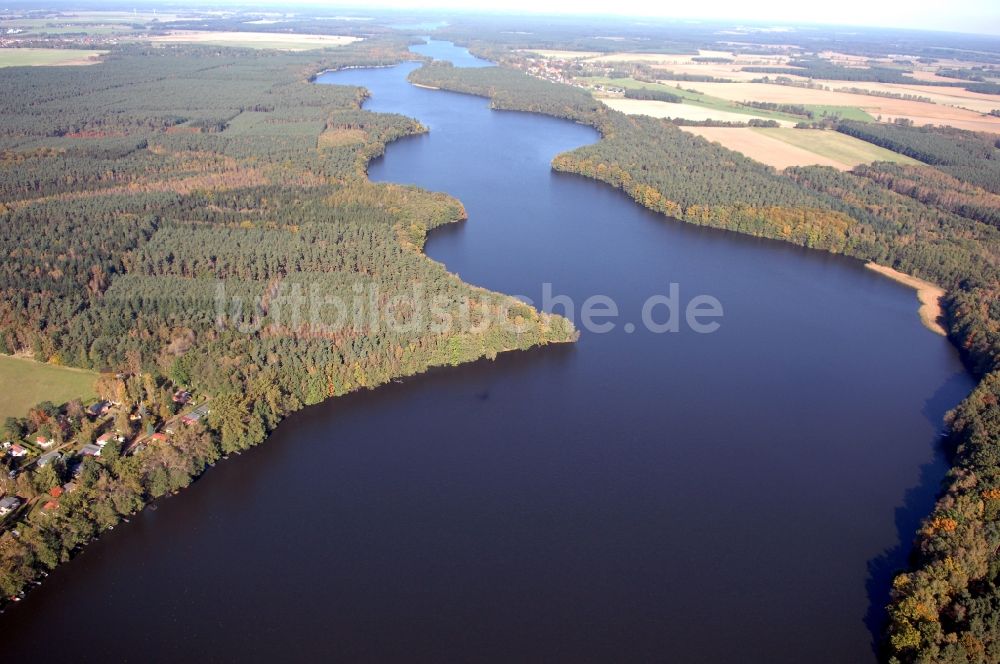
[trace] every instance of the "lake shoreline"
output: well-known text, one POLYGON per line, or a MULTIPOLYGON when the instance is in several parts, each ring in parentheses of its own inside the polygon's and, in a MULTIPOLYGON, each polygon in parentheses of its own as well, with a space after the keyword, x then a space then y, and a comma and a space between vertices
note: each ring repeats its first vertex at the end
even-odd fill
POLYGON ((933 283, 873 262, 866 262, 865 267, 899 283, 911 287, 916 291, 920 306, 918 311, 922 324, 932 331, 943 336, 947 336, 947 332, 939 321, 943 319, 943 309, 940 301, 946 293, 945 289, 933 283))

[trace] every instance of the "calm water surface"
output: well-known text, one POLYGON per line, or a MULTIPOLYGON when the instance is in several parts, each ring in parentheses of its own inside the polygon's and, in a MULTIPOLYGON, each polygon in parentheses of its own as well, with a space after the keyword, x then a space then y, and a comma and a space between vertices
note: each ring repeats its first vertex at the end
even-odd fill
MULTIPOLYGON (((472 283, 541 300, 543 282, 579 303, 594 293, 614 297, 624 322, 638 322, 642 301, 679 283, 682 302, 704 292, 721 300, 726 314, 716 334, 634 332, 584 333, 579 344, 541 349, 428 375, 307 409, 286 420, 267 444, 215 468, 194 486, 105 536, 0 620, 4 656, 136 661, 310 659, 832 662, 873 662, 871 640, 891 571, 901 565, 920 516, 928 511, 946 466, 934 447, 941 416, 972 387, 949 343, 920 326, 913 292, 863 269, 857 262, 772 242, 684 225, 647 212, 608 186, 549 170, 552 156, 598 138, 589 128, 537 115, 490 111, 484 99, 409 86, 405 66, 324 74, 319 83, 364 85, 374 93, 366 108, 408 114, 430 127, 430 134, 398 141, 371 167, 371 177, 449 192, 464 201, 470 219, 432 234, 426 252, 472 283)), ((432 43, 421 52, 471 65, 474 59, 448 44, 432 43)))

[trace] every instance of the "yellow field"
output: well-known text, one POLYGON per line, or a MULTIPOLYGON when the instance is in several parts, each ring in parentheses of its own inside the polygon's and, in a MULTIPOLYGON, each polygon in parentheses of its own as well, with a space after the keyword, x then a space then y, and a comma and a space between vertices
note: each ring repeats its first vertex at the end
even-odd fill
POLYGON ((822 165, 845 171, 859 164, 877 161, 890 161, 909 164, 919 163, 912 159, 835 131, 803 129, 772 128, 681 127, 686 131, 703 137, 711 141, 780 170, 792 166, 822 165))
POLYGON ((524 53, 532 53, 544 58, 551 59, 567 60, 578 59, 587 59, 596 57, 601 55, 601 52, 586 51, 552 50, 540 49, 523 49, 517 52, 524 53))
POLYGON ((991 95, 973 92, 957 87, 944 87, 928 85, 922 85, 918 83, 908 84, 865 82, 851 82, 824 80, 820 80, 816 82, 834 89, 848 87, 887 93, 917 95, 931 99, 935 103, 968 109, 981 113, 987 113, 996 108, 1000 107, 1000 97, 991 95))
POLYGON ((819 57, 828 60, 833 63, 841 66, 850 67, 865 68, 869 60, 868 56, 852 55, 829 50, 818 53, 819 57))
POLYGON ((956 79, 942 76, 933 71, 915 69, 911 74, 912 77, 918 81, 939 82, 961 82, 961 79, 956 79))
POLYGON ((186 43, 222 46, 300 51, 345 45, 360 40, 356 37, 325 35, 274 33, 193 31, 177 31, 168 35, 149 38, 151 41, 161 43, 186 43))
POLYGON ((649 64, 663 64, 690 63, 692 56, 688 55, 645 53, 630 53, 625 52, 600 55, 591 59, 591 61, 596 62, 614 63, 619 62, 637 62, 649 64))
MULTIPOLYGON (((718 110, 682 103, 673 103, 657 101, 620 98, 603 98, 602 102, 611 108, 630 115, 646 115, 659 118, 678 118, 697 121, 712 120, 731 122, 746 122, 756 116, 718 110)), ((783 121, 779 121, 780 126, 791 127, 794 123, 783 121)), ((764 116, 758 119, 769 119, 764 116)))
MULTIPOLYGON (((740 102, 748 100, 781 103, 793 103, 859 107, 876 117, 881 115, 884 122, 900 117, 911 119, 916 125, 931 124, 943 124, 970 130, 1000 133, 1000 118, 985 116, 980 113, 947 105, 926 103, 815 89, 800 88, 773 84, 737 83, 693 83, 692 87, 703 93, 728 100, 740 102)), ((838 87, 850 87, 853 83, 841 82, 826 82, 826 84, 838 87)), ((921 94, 922 86, 909 86, 912 94, 921 94)))
MULTIPOLYGON (((752 128, 700 127, 680 127, 685 131, 701 136, 710 141, 742 154, 747 157, 774 167, 780 170, 792 166, 823 165, 845 170, 849 167, 836 161, 761 133, 752 128)), ((806 131, 804 130, 786 129, 781 131, 806 131)))
POLYGON ((0 67, 27 66, 72 66, 96 64, 100 61, 99 57, 108 51, 88 50, 29 48, 0 48, 0 67))
MULTIPOLYGON (((742 67, 751 65, 743 64, 709 63, 683 63, 668 65, 656 65, 655 68, 664 72, 670 72, 676 74, 687 74, 711 76, 720 79, 742 82, 748 82, 761 78, 763 74, 751 72, 741 71, 742 67)), ((803 80, 808 80, 797 76, 788 76, 788 78, 803 80)), ((782 66, 780 65, 766 64, 760 66, 782 66)), ((689 85, 693 87, 700 84, 693 82, 689 85)))
POLYGON ((43 401, 50 401, 58 405, 76 398, 86 400, 95 397, 93 387, 98 375, 92 372, 76 369, 55 366, 26 359, 0 355, 0 420, 10 416, 21 417, 27 413, 28 409, 43 401))
MULTIPOLYGON (((672 62, 653 64, 655 68, 678 74, 687 74, 709 76, 722 79, 748 82, 761 77, 760 73, 742 71, 742 67, 757 66, 786 66, 789 58, 783 55, 737 55, 729 52, 719 51, 700 51, 699 57, 719 57, 732 59, 733 63, 722 63, 700 62, 695 61, 692 56, 685 56, 672 62)), ((796 76, 788 76, 793 79, 800 78, 796 76)))

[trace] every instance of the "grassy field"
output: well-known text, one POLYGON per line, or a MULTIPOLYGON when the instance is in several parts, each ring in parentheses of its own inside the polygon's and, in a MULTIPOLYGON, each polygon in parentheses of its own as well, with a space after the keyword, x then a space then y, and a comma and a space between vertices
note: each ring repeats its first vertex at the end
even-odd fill
POLYGON ((920 164, 916 160, 844 134, 830 130, 794 129, 789 130, 761 128, 753 131, 794 146, 799 147, 842 164, 846 167, 852 167, 859 164, 877 161, 888 161, 905 164, 920 164))
POLYGON ((99 62, 98 56, 102 55, 108 51, 64 49, 23 48, 0 48, 0 67, 27 66, 49 66, 94 64, 99 62))
POLYGON ((299 51, 344 45, 359 40, 353 37, 329 35, 292 34, 241 32, 178 31, 171 34, 159 37, 152 37, 151 41, 161 43, 187 43, 234 47, 299 51))
MULTIPOLYGON (((699 105, 687 103, 673 103, 651 100, 640 100, 615 97, 600 99, 604 104, 613 109, 631 115, 644 115, 660 118, 676 118, 695 121, 713 120, 718 121, 743 123, 753 119, 773 119, 760 115, 749 115, 719 110, 699 105)), ((794 123, 784 120, 777 120, 782 126, 791 128, 794 123)))
POLYGON ((29 408, 42 401, 49 401, 60 404, 75 398, 90 399, 95 396, 93 388, 98 374, 78 369, 66 368, 8 356, 0 356, 0 420, 10 416, 24 416, 29 408))

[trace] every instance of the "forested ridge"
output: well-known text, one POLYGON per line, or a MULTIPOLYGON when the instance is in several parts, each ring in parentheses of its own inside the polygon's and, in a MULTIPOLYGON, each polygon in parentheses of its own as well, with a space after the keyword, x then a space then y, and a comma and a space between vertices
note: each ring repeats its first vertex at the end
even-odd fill
MULTIPOLYGON (((334 50, 300 54, 200 47, 122 47, 97 66, 79 68, 10 68, 0 70, 2 128, 0 134, 0 352, 31 354, 39 360, 109 372, 98 392, 120 406, 113 426, 127 438, 158 427, 177 411, 170 394, 181 387, 211 401, 207 419, 128 456, 114 443, 96 459, 88 456, 59 510, 0 533, 0 594, 9 599, 44 571, 67 559, 80 545, 151 499, 184 486, 218 457, 260 443, 285 415, 305 405, 443 365, 456 364, 536 345, 574 340, 575 332, 565 319, 540 313, 514 299, 465 284, 420 252, 428 230, 466 217, 461 203, 445 195, 366 180, 366 165, 390 140, 426 130, 412 118, 362 111, 364 89, 310 83, 315 72, 350 65, 389 65, 410 57, 404 40, 372 39, 334 50), (395 297, 416 294, 437 306, 436 318, 425 316, 415 298, 394 306, 395 297), (333 305, 339 300, 351 309, 345 317, 333 305), (510 324, 477 325, 485 318, 510 324)), ((6 425, 8 440, 52 432, 61 441, 93 442, 99 432, 77 403, 61 408, 47 404, 6 425)), ((9 477, 4 467, 0 487, 28 499, 47 494, 71 478, 66 459, 9 477)))
POLYGON ((782 173, 675 128, 671 123, 643 116, 627 116, 593 104, 581 90, 503 70, 459 69, 435 65, 413 71, 411 81, 490 97, 495 108, 538 111, 592 125, 603 133, 600 142, 556 156, 552 168, 585 175, 621 188, 642 205, 685 221, 789 242, 874 261, 935 282, 948 289, 944 303, 948 333, 980 380, 972 394, 948 417, 952 465, 942 497, 917 534, 911 569, 895 577, 884 656, 890 662, 992 662, 1000 660, 1000 384, 1000 231, 994 226, 993 199, 976 197, 978 190, 996 194, 1000 180, 993 175, 995 148, 986 137, 963 132, 932 136, 930 130, 845 122, 842 131, 924 161, 935 167, 898 167, 882 164, 850 174, 823 167, 790 168, 782 173), (955 179, 967 188, 949 197, 911 191, 909 185, 887 179, 896 167, 924 183, 955 179))

